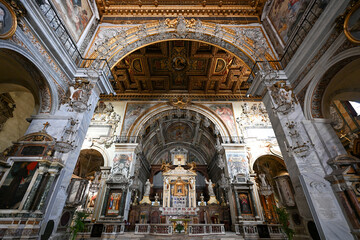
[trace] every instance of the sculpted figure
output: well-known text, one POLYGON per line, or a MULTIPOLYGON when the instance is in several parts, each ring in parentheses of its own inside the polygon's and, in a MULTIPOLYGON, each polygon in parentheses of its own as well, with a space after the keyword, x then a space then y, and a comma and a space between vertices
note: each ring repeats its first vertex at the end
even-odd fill
POLYGON ((149 179, 148 178, 145 184, 145 189, 144 196, 149 196, 150 194, 150 188, 154 185, 150 183, 149 179))
POLYGON ((208 182, 205 178, 205 181, 208 186, 208 191, 210 196, 215 196, 213 188, 215 184, 212 183, 211 179, 210 178, 208 182))

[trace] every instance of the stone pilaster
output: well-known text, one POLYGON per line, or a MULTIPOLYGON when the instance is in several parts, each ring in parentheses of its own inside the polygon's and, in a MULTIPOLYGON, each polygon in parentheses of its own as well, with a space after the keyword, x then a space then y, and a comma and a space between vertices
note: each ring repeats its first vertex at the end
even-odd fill
POLYGON ((297 205, 302 216, 309 221, 311 218, 315 221, 319 234, 322 239, 353 239, 348 225, 330 185, 324 178, 328 168, 326 162, 329 158, 325 159, 324 149, 328 148, 322 138, 328 134, 331 129, 320 128, 324 131, 320 137, 321 131, 316 131, 316 124, 306 120, 299 103, 298 103, 283 71, 274 71, 272 72, 262 72, 255 78, 253 86, 248 92, 254 95, 258 95, 264 93, 263 102, 267 110, 284 158, 288 170, 295 189, 295 196, 297 205))

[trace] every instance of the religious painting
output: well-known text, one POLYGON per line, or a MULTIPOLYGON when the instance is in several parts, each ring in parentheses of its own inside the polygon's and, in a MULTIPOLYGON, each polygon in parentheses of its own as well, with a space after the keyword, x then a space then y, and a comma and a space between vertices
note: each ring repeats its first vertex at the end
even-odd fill
POLYGON ((15 33, 17 24, 16 16, 12 9, 11 8, 4 0, 0 0, 0 39, 5 39, 9 38, 15 33))
POLYGON ((95 192, 89 192, 88 198, 88 202, 87 207, 90 208, 94 208, 96 199, 97 199, 97 194, 99 193, 95 192))
POLYGON ((166 136, 168 140, 173 141, 191 141, 193 136, 191 127, 188 124, 180 122, 175 122, 168 127, 166 131, 166 136))
POLYGON ((128 103, 126 109, 125 115, 123 123, 122 131, 122 135, 126 135, 135 121, 136 121, 139 116, 140 116, 146 111, 153 106, 157 104, 154 103, 128 103))
POLYGON ((346 16, 344 24, 344 30, 345 34, 349 40, 355 43, 360 44, 360 3, 358 3, 352 8, 347 16, 346 16))
POLYGON ((0 189, 0 209, 17 209, 19 206, 23 198, 38 167, 38 162, 15 162, 12 167, 0 189))
POLYGON ((253 214, 252 208, 251 207, 251 203, 249 195, 249 192, 239 192, 238 194, 238 198, 239 198, 241 214, 253 214))
POLYGON ((53 3, 57 11, 68 31, 75 41, 78 42, 82 34, 89 22, 93 14, 89 4, 87 0, 52 0, 53 3))
POLYGON ((120 211, 121 200, 122 196, 122 190, 111 190, 109 194, 108 203, 107 202, 106 212, 106 216, 117 215, 119 215, 120 211))
POLYGON ((185 188, 185 183, 181 181, 177 181, 174 185, 174 187, 172 191, 173 191, 173 195, 176 196, 185 196, 187 194, 187 190, 185 188))
POLYGON ((304 13, 310 1, 311 0, 275 0, 269 13, 269 17, 274 27, 281 38, 284 44, 286 44, 296 27, 304 13))
POLYGON ((226 155, 228 162, 228 167, 231 178, 233 178, 240 174, 246 175, 248 173, 249 169, 249 167, 245 152, 241 152, 239 153, 227 153, 226 155))
POLYGON ((131 164, 133 159, 132 157, 132 153, 122 153, 120 154, 116 154, 113 160, 113 171, 116 173, 120 173, 126 177, 128 176, 129 170, 131 164))
POLYGON ((222 120, 225 124, 229 131, 231 136, 238 136, 235 124, 234 116, 233 112, 232 105, 231 103, 227 103, 221 104, 203 104, 215 112, 222 120))

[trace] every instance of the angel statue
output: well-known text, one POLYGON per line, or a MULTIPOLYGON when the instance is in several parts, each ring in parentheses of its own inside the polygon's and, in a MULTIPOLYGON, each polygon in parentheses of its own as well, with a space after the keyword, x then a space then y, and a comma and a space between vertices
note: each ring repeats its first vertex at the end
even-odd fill
POLYGON ((208 186, 208 191, 210 196, 215 196, 213 188, 213 187, 216 185, 212 183, 211 179, 210 178, 208 182, 205 178, 205 182, 208 186))
POLYGON ((161 170, 164 172, 168 172, 170 169, 170 163, 165 163, 165 161, 163 161, 160 169, 161 170))
POLYGON ((193 169, 196 168, 196 163, 194 162, 190 162, 192 163, 188 163, 187 166, 189 167, 189 171, 196 173, 197 172, 193 169))

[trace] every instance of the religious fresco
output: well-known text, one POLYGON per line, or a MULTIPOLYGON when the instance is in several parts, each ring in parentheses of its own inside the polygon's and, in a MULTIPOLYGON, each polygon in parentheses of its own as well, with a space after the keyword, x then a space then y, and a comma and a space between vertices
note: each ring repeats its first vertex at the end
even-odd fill
POLYGON ((231 103, 225 103, 223 104, 220 103, 216 104, 203 104, 208 107, 216 113, 223 121, 226 125, 230 132, 231 137, 232 136, 236 136, 238 135, 236 129, 234 118, 233 110, 232 105, 231 103))
POLYGON ((53 3, 56 9, 67 29, 75 41, 77 42, 88 24, 93 14, 89 4, 87 0, 52 0, 53 3))
POLYGON ((0 189, 0 209, 14 209, 18 208, 24 196, 35 173, 38 167, 38 162, 15 162, 12 167, 3 184, 0 189))
POLYGON ((153 106, 157 104, 153 103, 128 103, 127 106, 125 115, 123 123, 122 131, 122 135, 126 135, 126 134, 129 130, 138 117, 147 110, 153 106))
POLYGON ((233 178, 237 175, 239 174, 243 174, 246 175, 249 171, 249 167, 248 162, 246 157, 246 153, 227 153, 226 155, 228 163, 228 167, 231 178, 233 178))
POLYGON ((110 191, 107 205, 106 210, 106 216, 117 215, 119 215, 120 211, 120 206, 122 194, 122 190, 113 190, 111 191, 110 191))
POLYGON ((114 173, 120 173, 126 177, 128 176, 130 166, 133 160, 132 153, 122 153, 120 154, 116 154, 113 160, 113 169, 114 173))
POLYGON ((177 122, 172 124, 167 128, 166 132, 166 136, 168 140, 173 141, 191 141, 192 139, 192 130, 189 125, 179 122, 177 122))
POLYGON ((275 0, 270 11, 269 17, 274 27, 284 43, 286 43, 303 15, 310 1, 311 0, 275 0))

